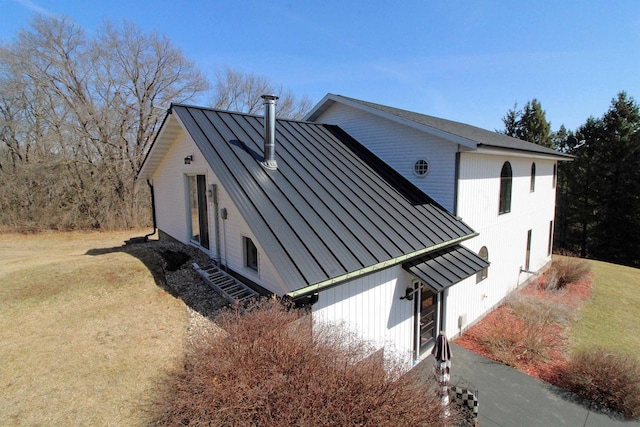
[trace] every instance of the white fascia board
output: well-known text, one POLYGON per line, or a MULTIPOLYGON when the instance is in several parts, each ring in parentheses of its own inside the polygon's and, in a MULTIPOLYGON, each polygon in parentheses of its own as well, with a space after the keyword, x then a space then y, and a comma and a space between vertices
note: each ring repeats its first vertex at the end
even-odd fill
POLYGON ((304 121, 313 121, 331 106, 335 102, 336 98, 335 94, 328 93, 312 108, 310 112, 306 114, 303 118, 304 121))
POLYGON ((169 113, 162 125, 157 135, 149 149, 143 164, 138 173, 136 179, 148 179, 154 174, 162 159, 175 139, 180 130, 185 131, 183 124, 175 114, 169 113))
POLYGON ((534 152, 530 151, 525 151, 517 149, 512 149, 484 146, 482 146, 472 153, 479 154, 503 156, 517 157, 535 159, 551 160, 564 161, 573 161, 573 157, 567 157, 563 155, 558 155, 534 152))

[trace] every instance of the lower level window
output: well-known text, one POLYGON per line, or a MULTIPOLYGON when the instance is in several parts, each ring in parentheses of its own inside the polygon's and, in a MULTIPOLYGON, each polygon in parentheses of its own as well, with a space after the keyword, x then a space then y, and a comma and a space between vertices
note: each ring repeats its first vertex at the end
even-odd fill
MULTIPOLYGON (((485 267, 477 273, 476 278, 476 283, 478 283, 488 277, 488 267, 485 267)), ((488 251, 487 249, 484 245, 480 250, 478 254, 483 259, 488 261, 488 251)))
POLYGON ((525 260, 525 270, 529 270, 530 268, 530 260, 531 250, 532 234, 532 230, 528 230, 527 237, 526 253, 525 260))
POLYGON ((258 270, 258 255, 257 248, 250 238, 244 237, 245 266, 248 268, 253 270, 257 272, 258 270))

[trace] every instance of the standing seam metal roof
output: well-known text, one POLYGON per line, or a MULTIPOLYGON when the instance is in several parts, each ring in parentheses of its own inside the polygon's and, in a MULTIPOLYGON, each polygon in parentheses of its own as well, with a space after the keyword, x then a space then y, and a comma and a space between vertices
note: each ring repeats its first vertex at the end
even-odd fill
POLYGON ((489 266, 489 262, 463 246, 455 245, 432 253, 405 263, 403 263, 403 268, 419 279, 436 292, 440 292, 444 289, 469 277, 484 268, 489 266))
POLYGON ((260 245, 279 272, 290 292, 433 247, 475 235, 470 227, 452 215, 374 156, 343 131, 335 126, 278 119, 276 123, 276 148, 277 170, 267 170, 261 166, 263 145, 263 117, 181 105, 173 105, 171 111, 177 116, 200 150, 239 210, 260 245))

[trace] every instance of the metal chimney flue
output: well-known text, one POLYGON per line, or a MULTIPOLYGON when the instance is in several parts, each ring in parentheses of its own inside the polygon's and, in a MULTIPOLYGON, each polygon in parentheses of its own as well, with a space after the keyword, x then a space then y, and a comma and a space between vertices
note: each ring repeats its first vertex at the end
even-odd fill
POLYGON ((261 97, 264 101, 265 110, 264 115, 264 157, 263 166, 268 169, 277 169, 277 164, 275 154, 275 106, 278 96, 272 95, 262 95, 261 97))

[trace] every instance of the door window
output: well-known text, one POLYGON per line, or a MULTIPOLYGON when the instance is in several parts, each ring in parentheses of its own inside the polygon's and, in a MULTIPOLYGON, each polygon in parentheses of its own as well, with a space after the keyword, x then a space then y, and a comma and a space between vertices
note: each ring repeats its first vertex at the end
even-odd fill
POLYGON ((437 294, 433 292, 426 287, 418 283, 417 297, 415 300, 415 311, 417 322, 416 329, 417 345, 416 358, 422 354, 432 346, 436 336, 437 330, 437 294))
POLYGON ((190 217, 189 215, 191 233, 190 240, 209 250, 209 235, 206 188, 206 179, 205 175, 190 175, 187 177, 188 195, 189 207, 190 217))

